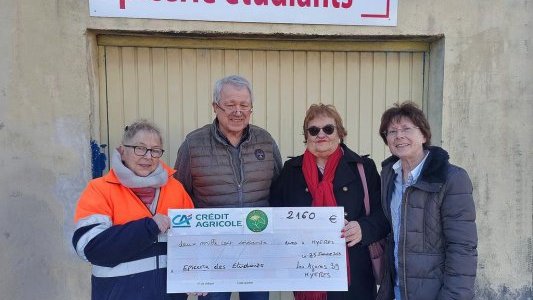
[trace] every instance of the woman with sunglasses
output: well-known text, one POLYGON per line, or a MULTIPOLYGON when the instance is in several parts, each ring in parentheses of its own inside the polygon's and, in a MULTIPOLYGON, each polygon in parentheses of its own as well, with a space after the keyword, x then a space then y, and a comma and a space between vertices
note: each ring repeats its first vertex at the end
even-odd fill
POLYGON ((150 123, 143 120, 127 126, 124 132, 121 145, 112 154, 110 172, 102 177, 91 180, 81 195, 75 213, 76 228, 72 241, 78 256, 92 264, 92 300, 126 300, 186 300, 187 294, 166 294, 166 234, 171 222, 167 214, 168 209, 177 208, 193 208, 193 203, 181 184, 172 175, 176 172, 159 160, 164 153, 160 130, 150 123))
POLYGON ((296 300, 342 300, 365 300, 376 299, 376 286, 369 254, 368 245, 386 236, 390 229, 380 206, 380 179, 374 163, 370 158, 360 156, 348 148, 342 141, 347 133, 342 124, 341 118, 333 105, 313 104, 307 111, 304 121, 303 130, 307 150, 304 154, 289 160, 285 163, 280 176, 272 185, 270 202, 272 206, 285 207, 320 206, 344 206, 345 216, 345 226, 339 234, 345 238, 347 246, 349 288, 347 292, 294 292, 296 300), (369 216, 365 215, 363 183, 358 170, 358 164, 362 164, 365 174, 371 208, 369 216))

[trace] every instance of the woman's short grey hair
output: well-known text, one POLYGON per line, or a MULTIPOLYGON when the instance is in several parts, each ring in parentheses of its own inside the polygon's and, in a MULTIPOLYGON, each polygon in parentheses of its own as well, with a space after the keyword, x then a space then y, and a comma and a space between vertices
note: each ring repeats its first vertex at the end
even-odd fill
POLYGON ((213 103, 219 103, 223 87, 227 85, 231 85, 239 89, 243 88, 247 89, 250 95, 251 103, 253 104, 254 99, 251 85, 249 81, 243 77, 236 75, 231 75, 221 79, 216 82, 214 86, 213 97, 213 103))
POLYGON ((130 142, 133 137, 140 131, 146 131, 157 134, 160 139, 161 145, 163 145, 163 141, 161 132, 159 128, 154 124, 144 119, 141 119, 136 121, 130 125, 129 125, 125 127, 122 139, 122 144, 126 144, 130 142))

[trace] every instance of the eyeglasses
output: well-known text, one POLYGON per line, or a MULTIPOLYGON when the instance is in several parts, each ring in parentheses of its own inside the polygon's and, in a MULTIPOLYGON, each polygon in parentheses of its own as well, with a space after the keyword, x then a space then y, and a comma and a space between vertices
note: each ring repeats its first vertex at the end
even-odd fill
POLYGON ((239 112, 243 113, 243 114, 252 112, 253 111, 253 107, 248 105, 237 105, 233 104, 229 105, 225 105, 221 106, 219 103, 215 102, 215 105, 225 113, 229 115, 239 112))
POLYGON ((127 145, 123 145, 124 147, 133 148, 135 156, 136 155, 141 156, 145 156, 148 151, 150 151, 150 154, 152 158, 159 158, 163 155, 164 151, 163 149, 150 149, 146 147, 142 146, 127 145))
POLYGON ((401 133, 405 135, 409 135, 413 133, 414 132, 413 129, 419 129, 419 127, 415 127, 417 126, 413 127, 404 127, 406 128, 388 130, 383 132, 386 137, 394 138, 398 136, 399 133, 401 133))
POLYGON ((317 136, 321 129, 325 134, 329 135, 333 134, 335 130, 335 126, 331 124, 328 124, 321 128, 316 126, 312 126, 306 129, 310 136, 317 136))

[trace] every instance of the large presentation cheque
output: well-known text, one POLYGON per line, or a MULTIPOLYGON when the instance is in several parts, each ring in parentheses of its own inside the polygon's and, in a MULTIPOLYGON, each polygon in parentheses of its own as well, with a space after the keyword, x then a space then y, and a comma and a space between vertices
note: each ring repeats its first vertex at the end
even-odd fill
POLYGON ((253 208, 191 209, 168 210, 172 222, 168 235, 167 272, 167 293, 188 292, 270 291, 347 291, 346 245, 344 238, 341 238, 341 230, 344 225, 344 212, 342 207, 320 207, 270 208, 257 207, 253 208))

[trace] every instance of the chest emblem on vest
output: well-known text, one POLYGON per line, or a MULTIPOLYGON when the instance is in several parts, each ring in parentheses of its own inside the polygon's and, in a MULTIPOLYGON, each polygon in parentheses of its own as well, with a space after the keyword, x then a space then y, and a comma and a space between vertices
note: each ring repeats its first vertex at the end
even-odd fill
POLYGON ((256 149, 254 153, 256 158, 259 160, 264 160, 265 158, 265 152, 261 149, 256 149))

